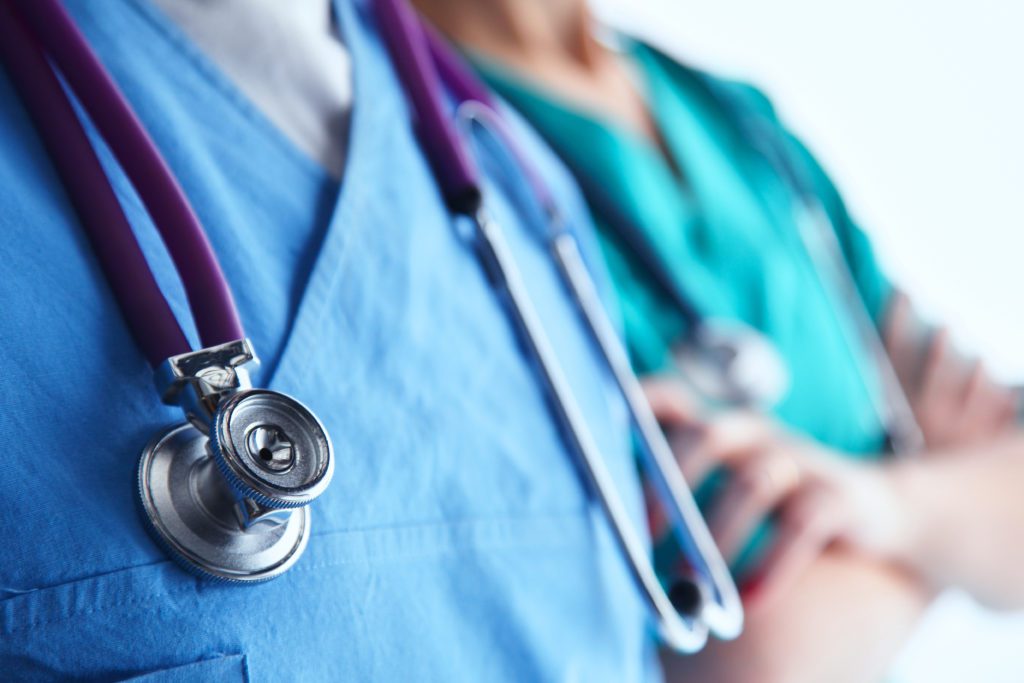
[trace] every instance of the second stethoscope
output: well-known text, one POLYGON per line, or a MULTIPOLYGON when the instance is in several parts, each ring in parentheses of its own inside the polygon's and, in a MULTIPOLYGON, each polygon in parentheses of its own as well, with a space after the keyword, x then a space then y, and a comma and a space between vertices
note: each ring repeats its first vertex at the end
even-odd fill
POLYGON ((784 138, 772 129, 765 119, 742 108, 712 80, 696 71, 688 71, 700 84, 739 133, 785 182, 792 194, 792 213, 796 221, 802 246, 823 287, 837 291, 840 299, 838 303, 847 315, 842 320, 841 330, 847 345, 855 354, 859 348, 867 353, 877 372, 880 391, 869 391, 873 408, 884 431, 887 447, 890 453, 897 455, 913 454, 925 448, 925 439, 886 348, 885 343, 860 292, 855 278, 847 260, 831 217, 803 166, 795 159, 784 138))

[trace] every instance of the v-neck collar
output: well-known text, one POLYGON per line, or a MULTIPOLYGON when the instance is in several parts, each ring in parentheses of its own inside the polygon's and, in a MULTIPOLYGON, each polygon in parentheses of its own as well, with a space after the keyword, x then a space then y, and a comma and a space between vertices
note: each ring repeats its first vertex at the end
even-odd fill
POLYGON ((127 4, 155 28, 160 37, 169 42, 182 57, 182 63, 195 71, 223 95, 226 101, 254 125, 258 134, 269 140, 294 168, 318 184, 335 186, 337 191, 322 234, 321 242, 315 250, 307 279, 286 330, 280 332, 276 363, 261 370, 261 384, 275 388, 278 382, 290 383, 295 373, 301 373, 316 341, 317 322, 323 315, 336 279, 343 274, 342 257, 346 243, 360 227, 360 221, 353 219, 370 198, 368 179, 381 172, 382 159, 371 152, 379 148, 386 131, 372 122, 379 119, 380 107, 386 106, 380 97, 374 97, 372 78, 373 46, 359 25, 367 20, 359 15, 369 11, 367 3, 358 8, 359 0, 332 0, 341 38, 352 57, 353 101, 348 134, 347 153, 342 178, 338 182, 324 169, 292 143, 187 36, 156 8, 139 0, 128 0, 127 4))
POLYGON ((268 386, 277 378, 302 376, 312 358, 316 357, 315 345, 322 342, 318 335, 319 325, 337 282, 345 273, 344 262, 345 246, 363 226, 357 218, 373 200, 369 179, 385 172, 386 159, 372 151, 384 148, 383 141, 387 131, 373 122, 385 119, 379 114, 389 100, 375 96, 371 75, 374 47, 357 25, 364 19, 358 14, 369 11, 368 4, 358 9, 355 1, 333 0, 341 37, 351 55, 353 86, 353 103, 351 113, 347 156, 336 202, 319 251, 312 267, 308 282, 295 315, 289 336, 283 347, 278 365, 267 379, 268 386))
MULTIPOLYGON (((660 253, 672 253, 700 248, 692 241, 699 238, 700 208, 688 178, 683 182, 655 143, 601 113, 581 106, 515 72, 487 59, 473 56, 475 64, 491 84, 532 122, 588 191, 601 190, 627 221, 642 227, 660 253)), ((638 64, 637 75, 645 96, 661 96, 657 76, 638 54, 644 48, 639 43, 625 45, 626 57, 638 64)), ((652 114, 675 165, 687 174, 686 158, 678 144, 678 139, 668 134, 669 124, 660 108, 663 102, 650 99, 652 114)), ((693 285, 694 274, 685 275, 670 267, 675 279, 686 289, 693 285)))

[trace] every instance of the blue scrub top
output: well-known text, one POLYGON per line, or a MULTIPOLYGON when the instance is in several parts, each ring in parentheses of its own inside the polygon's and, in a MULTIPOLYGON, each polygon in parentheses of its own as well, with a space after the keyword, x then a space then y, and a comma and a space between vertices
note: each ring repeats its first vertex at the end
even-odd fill
MULTIPOLYGON (((288 574, 265 584, 238 587, 196 579, 171 562, 145 532, 133 492, 137 457, 151 435, 182 417, 158 401, 149 367, 131 337, 43 148, 5 75, 0 70, 0 264, 0 426, 2 430, 0 542, 0 677, 31 681, 63 678, 173 680, 644 680, 658 676, 651 624, 606 520, 589 496, 546 406, 533 372, 475 258, 447 215, 410 124, 410 114, 365 2, 339 2, 336 11, 354 63, 355 104, 346 174, 340 186, 294 148, 168 20, 144 2, 67 0, 72 14, 137 111, 193 201, 233 288, 247 331, 264 361, 255 382, 298 396, 318 413, 333 436, 338 460, 334 482, 313 508, 313 533, 306 553, 288 574)), ((624 409, 533 228, 523 225, 498 181, 489 186, 492 213, 501 221, 578 399, 636 521, 643 518, 624 409)), ((100 146, 120 198, 180 320, 188 321, 184 293, 136 196, 100 146)), ((527 153, 581 226, 585 210, 563 170, 516 120, 527 153)), ((483 163, 494 179, 515 176, 498 156, 483 163)))

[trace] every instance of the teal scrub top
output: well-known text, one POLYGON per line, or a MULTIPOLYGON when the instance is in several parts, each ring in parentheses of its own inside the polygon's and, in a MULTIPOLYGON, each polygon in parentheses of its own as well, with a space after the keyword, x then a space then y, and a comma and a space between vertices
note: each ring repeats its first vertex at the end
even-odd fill
MULTIPOLYGON (((883 447, 884 432, 873 403, 881 388, 869 350, 852 334, 851 306, 805 251, 793 214, 794 189, 744 136, 735 119, 706 88, 708 80, 734 104, 741 115, 759 118, 761 128, 784 144, 810 180, 831 219, 860 293, 877 325, 892 291, 864 234, 853 222, 832 182, 812 156, 779 121, 768 99, 753 87, 699 75, 643 44, 626 42, 625 51, 663 139, 665 153, 652 142, 595 111, 586 110, 508 70, 480 58, 474 60, 493 87, 525 115, 555 149, 585 187, 598 187, 623 215, 642 230, 703 316, 743 321, 764 333, 777 347, 790 368, 790 389, 773 411, 784 423, 826 444, 852 454, 876 454, 883 447)), ((620 244, 595 208, 603 252, 613 279, 630 352, 639 373, 663 372, 672 368, 671 349, 687 331, 683 317, 631 252, 620 244)))
MULTIPOLYGON (((652 680, 658 676, 653 624, 606 520, 574 465, 531 367, 476 257, 447 211, 417 141, 410 112, 365 0, 337 0, 334 10, 353 62, 355 95, 345 176, 340 184, 295 148, 169 20, 143 0, 65 0, 65 5, 140 116, 204 223, 262 363, 254 382, 294 395, 314 408, 333 437, 338 464, 332 485, 312 506, 312 535, 306 552, 288 573, 264 584, 239 586, 200 580, 176 566, 149 536, 135 503, 134 479, 140 451, 152 436, 183 416, 160 403, 148 364, 132 339, 43 146, 2 68, 0 72, 0 485, 0 679, 7 681, 475 681, 652 680)), ((633 467, 626 411, 541 242, 495 179, 510 173, 507 162, 482 154, 491 214, 500 222, 564 370, 634 520, 643 521, 642 497, 633 467)), ((100 144, 97 149, 161 286, 194 341, 182 287, 137 197, 100 144)), ((519 119, 511 120, 516 136, 600 263, 584 205, 564 168, 519 119)))

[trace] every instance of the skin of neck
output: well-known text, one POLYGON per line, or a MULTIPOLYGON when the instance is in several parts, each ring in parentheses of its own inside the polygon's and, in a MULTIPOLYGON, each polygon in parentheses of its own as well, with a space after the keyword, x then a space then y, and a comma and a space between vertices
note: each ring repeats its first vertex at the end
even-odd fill
POLYGON ((592 17, 584 0, 413 0, 419 11, 442 32, 465 49, 513 66, 522 67, 540 63, 574 64, 577 68, 586 69, 595 67, 601 53, 591 31, 592 17))
POLYGON ((658 133, 643 98, 637 90, 622 58, 602 45, 594 36, 594 19, 585 0, 413 0, 414 4, 427 20, 464 50, 500 64, 562 99, 621 125, 658 143, 658 133))

